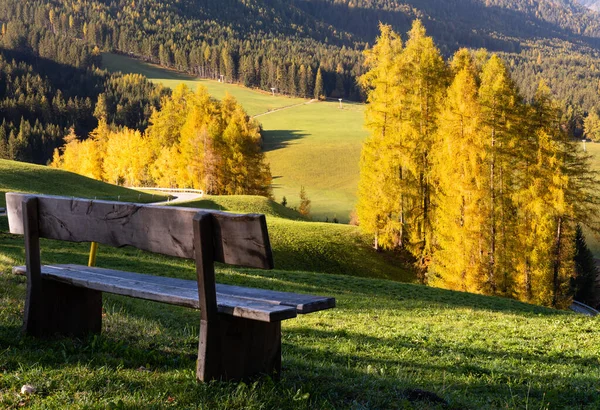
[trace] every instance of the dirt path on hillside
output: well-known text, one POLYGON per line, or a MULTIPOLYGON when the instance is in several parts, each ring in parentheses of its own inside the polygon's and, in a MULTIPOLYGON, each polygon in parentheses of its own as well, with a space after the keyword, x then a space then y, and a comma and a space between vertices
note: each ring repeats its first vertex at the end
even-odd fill
POLYGON ((279 108, 272 110, 259 114, 252 116, 252 118, 256 118, 262 116, 271 114, 280 111, 300 106, 310 104, 318 100, 314 99, 311 99, 310 101, 303 103, 296 104, 279 108))

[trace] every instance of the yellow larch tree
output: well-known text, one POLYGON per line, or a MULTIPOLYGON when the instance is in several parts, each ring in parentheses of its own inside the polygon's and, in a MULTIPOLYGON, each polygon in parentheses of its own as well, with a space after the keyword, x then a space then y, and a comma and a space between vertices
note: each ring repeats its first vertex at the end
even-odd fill
MULTIPOLYGON (((477 97, 477 82, 471 61, 463 61, 461 69, 457 73, 448 90, 444 105, 439 117, 439 126, 436 133, 436 142, 431 157, 433 169, 432 175, 436 183, 434 230, 435 234, 435 249, 433 253, 429 276, 430 283, 452 289, 474 292, 482 292, 483 273, 481 260, 484 217, 482 211, 486 190, 482 180, 485 157, 485 148, 481 130, 481 111, 477 97)), ((462 52, 458 57, 465 57, 462 52)))

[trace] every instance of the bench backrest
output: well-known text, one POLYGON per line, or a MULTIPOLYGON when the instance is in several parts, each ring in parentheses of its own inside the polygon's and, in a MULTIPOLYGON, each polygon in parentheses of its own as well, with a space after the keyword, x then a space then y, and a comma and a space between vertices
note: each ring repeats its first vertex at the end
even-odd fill
POLYGON ((96 242, 116 247, 129 245, 146 251, 184 258, 194 259, 194 234, 192 220, 200 212, 208 213, 212 216, 213 260, 227 264, 266 269, 273 268, 272 254, 264 215, 255 214, 239 215, 204 209, 149 205, 41 195, 7 193, 6 198, 8 211, 10 232, 14 234, 24 234, 24 227, 22 203, 27 199, 36 198, 37 202, 38 227, 39 237, 76 242, 96 242))
POLYGON ((10 233, 24 234, 28 283, 27 300, 34 300, 30 294, 43 292, 41 273, 39 238, 54 239, 75 242, 95 242, 118 247, 129 245, 147 251, 184 258, 195 259, 197 275, 201 321, 214 321, 217 317, 216 288, 214 270, 214 262, 266 269, 273 269, 273 259, 264 215, 253 214, 238 215, 209 210, 137 204, 51 196, 7 193, 6 196, 10 233))

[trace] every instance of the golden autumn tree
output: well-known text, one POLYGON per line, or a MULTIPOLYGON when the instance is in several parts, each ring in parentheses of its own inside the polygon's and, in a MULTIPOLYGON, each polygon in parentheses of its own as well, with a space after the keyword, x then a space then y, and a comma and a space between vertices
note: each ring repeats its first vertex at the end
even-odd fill
POLYGON ((481 117, 481 130, 485 151, 485 155, 482 179, 486 190, 482 207, 484 225, 483 229, 484 275, 483 286, 487 294, 513 295, 513 285, 514 259, 519 250, 515 238, 516 210, 512 199, 517 185, 516 164, 519 158, 514 155, 518 150, 520 136, 523 132, 523 106, 516 87, 504 62, 497 55, 493 55, 482 65, 478 95, 481 117))
POLYGON ((401 77, 403 81, 403 97, 401 150, 407 153, 403 162, 403 182, 401 188, 408 200, 408 208, 405 214, 405 224, 409 237, 405 247, 417 258, 420 275, 424 277, 431 255, 433 210, 432 209, 432 188, 430 155, 437 126, 437 119, 448 82, 448 69, 431 37, 427 36, 425 29, 420 20, 415 20, 409 33, 401 59, 401 77))
POLYGON ((416 257, 421 280, 425 280, 425 274, 431 254, 432 224, 431 196, 432 192, 430 153, 442 99, 447 83, 447 67, 432 39, 428 37, 421 22, 416 19, 408 35, 408 39, 403 49, 399 37, 387 26, 381 25, 381 34, 372 50, 366 52, 369 70, 361 80, 367 91, 368 100, 373 107, 366 110, 366 123, 371 132, 371 138, 364 144, 361 162, 361 182, 359 186, 359 202, 357 209, 360 224, 366 232, 376 234, 378 243, 384 248, 405 247, 416 257), (373 173, 373 168, 382 174, 373 173))
POLYGON ((140 186, 147 185, 149 178, 148 165, 149 165, 152 153, 149 145, 139 131, 133 130, 126 128, 121 129, 110 133, 106 146, 106 155, 104 161, 104 179, 110 183, 129 186, 140 186))
POLYGON ((373 235, 375 248, 393 248, 402 244, 403 198, 398 188, 401 181, 397 135, 401 106, 398 102, 400 96, 399 59, 402 48, 402 44, 398 35, 392 31, 390 26, 380 25, 380 34, 374 47, 365 52, 366 63, 370 70, 360 79, 362 85, 368 90, 365 125, 371 134, 363 144, 360 163, 360 175, 358 193, 357 213, 362 231, 373 235))
POLYGON ((434 229, 436 247, 432 257, 430 280, 432 284, 452 289, 481 293, 483 280, 482 247, 483 228, 485 215, 482 210, 487 192, 483 181, 484 175, 485 148, 481 130, 482 124, 482 115, 477 93, 477 81, 473 64, 470 59, 465 60, 463 51, 456 58, 461 67, 449 88, 439 119, 432 159, 433 176, 436 182, 436 206, 434 229))

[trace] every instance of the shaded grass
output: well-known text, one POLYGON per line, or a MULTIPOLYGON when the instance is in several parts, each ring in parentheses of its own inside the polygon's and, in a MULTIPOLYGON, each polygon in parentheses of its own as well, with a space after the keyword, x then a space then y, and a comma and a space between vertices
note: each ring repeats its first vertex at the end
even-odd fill
MULTIPOLYGON (((0 408, 13 408, 22 403, 31 408, 203 408, 266 409, 448 408, 453 409, 536 408, 599 408, 600 398, 597 381, 600 376, 599 320, 512 301, 382 280, 295 271, 266 271, 218 268, 217 282, 331 296, 337 297, 338 308, 283 322, 283 375, 278 384, 264 378, 258 383, 224 383, 196 384, 194 374, 199 316, 196 311, 121 297, 105 295, 103 333, 80 340, 60 338, 41 340, 19 335, 26 278, 9 274, 10 266, 23 263, 22 239, 0 233, 0 304, 0 408), (16 394, 25 382, 37 387, 39 392, 28 398, 16 394), (449 404, 431 403, 422 397, 439 397, 449 404), (421 391, 429 392, 431 396, 414 394, 421 391)), ((192 279, 195 274, 192 262, 160 257, 128 248, 100 253, 98 265, 192 279)), ((87 246, 44 241, 42 259, 47 263, 86 263, 87 246)))
POLYGON ((37 193, 68 196, 76 195, 78 197, 128 201, 133 202, 150 202, 160 200, 166 200, 167 196, 158 194, 153 195, 109 184, 69 172, 38 165, 14 161, 0 160, 0 207, 5 207, 6 203, 4 193, 12 191, 16 192, 37 193))

